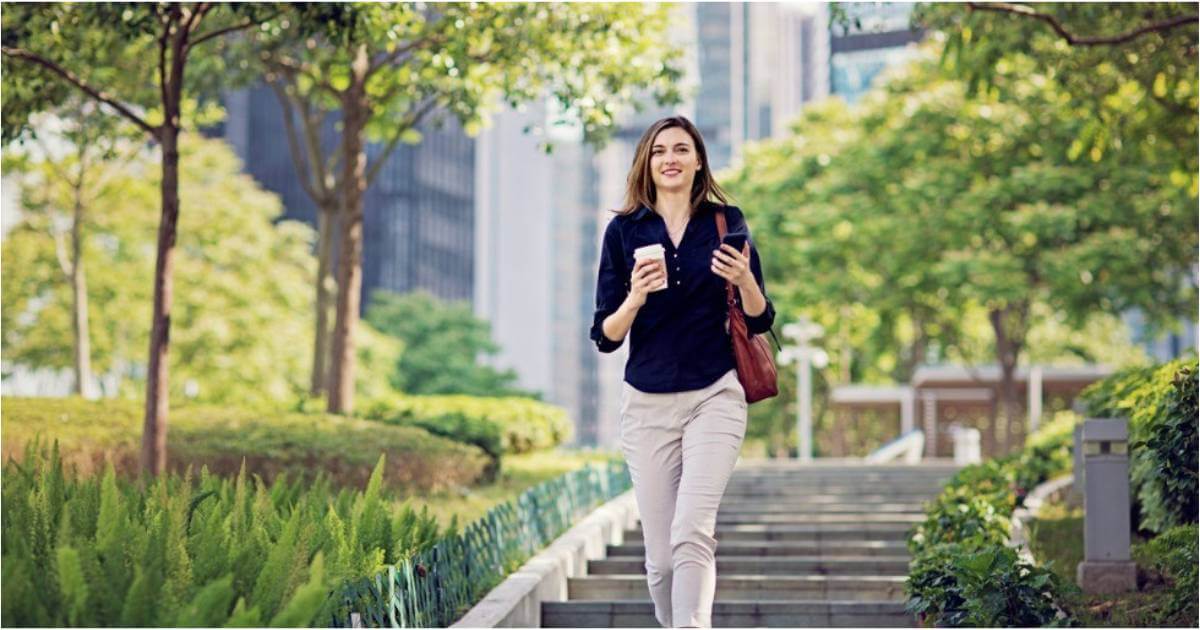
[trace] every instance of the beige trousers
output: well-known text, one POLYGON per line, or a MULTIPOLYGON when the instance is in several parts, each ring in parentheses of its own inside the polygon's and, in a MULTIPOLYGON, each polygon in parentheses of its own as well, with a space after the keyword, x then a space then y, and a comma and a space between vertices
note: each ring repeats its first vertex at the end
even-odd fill
POLYGON ((664 627, 711 627, 711 615, 716 586, 715 533, 717 509, 739 454, 747 424, 747 403, 734 369, 706 388, 674 393, 644 393, 624 382, 621 395, 620 443, 630 471, 640 515, 646 552, 647 581, 657 620, 664 627))

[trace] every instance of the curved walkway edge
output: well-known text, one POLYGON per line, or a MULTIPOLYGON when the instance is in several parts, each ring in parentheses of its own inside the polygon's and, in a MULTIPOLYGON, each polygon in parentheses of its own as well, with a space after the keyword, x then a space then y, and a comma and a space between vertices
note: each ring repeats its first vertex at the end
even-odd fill
POLYGON ((567 601, 568 578, 585 575, 588 560, 605 558, 607 546, 623 544, 624 531, 636 527, 638 514, 633 490, 629 490, 596 509, 528 561, 492 590, 451 628, 541 627, 542 602, 567 601))
POLYGON ((1032 564, 1037 564, 1029 548, 1030 540, 1029 523, 1036 518, 1036 514, 1043 504, 1064 492, 1070 491, 1074 483, 1074 475, 1068 474, 1044 482, 1029 492, 1024 501, 1024 506, 1015 510, 1011 520, 1009 546, 1017 548, 1019 555, 1028 562, 1032 564))

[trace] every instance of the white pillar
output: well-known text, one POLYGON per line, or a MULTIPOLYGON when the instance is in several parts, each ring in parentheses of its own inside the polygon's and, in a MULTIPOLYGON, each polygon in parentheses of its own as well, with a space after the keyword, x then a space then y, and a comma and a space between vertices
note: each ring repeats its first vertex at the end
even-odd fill
POLYGON ((1028 383, 1028 403, 1027 407, 1029 415, 1029 433, 1036 431, 1039 425, 1042 413, 1043 396, 1042 393, 1043 371, 1041 366, 1034 366, 1030 368, 1028 383))
POLYGON ((804 348, 799 351, 798 382, 799 403, 798 416, 798 460, 808 463, 812 461, 812 447, 811 360, 811 353, 808 348, 804 348))
POLYGON ((927 457, 936 457, 937 412, 937 405, 936 396, 931 393, 922 393, 923 409, 923 417, 927 457))
POLYGON ((789 323, 783 327, 783 335, 796 343, 781 348, 778 357, 779 365, 785 365, 793 362, 797 363, 797 398, 798 460, 804 462, 812 462, 812 415, 811 370, 814 366, 819 369, 824 368, 828 361, 827 354, 821 349, 811 345, 810 342, 823 334, 823 327, 802 317, 799 322, 789 323))
POLYGON ((915 410, 915 391, 910 387, 904 389, 901 399, 901 435, 905 434, 913 430, 914 426, 915 410))

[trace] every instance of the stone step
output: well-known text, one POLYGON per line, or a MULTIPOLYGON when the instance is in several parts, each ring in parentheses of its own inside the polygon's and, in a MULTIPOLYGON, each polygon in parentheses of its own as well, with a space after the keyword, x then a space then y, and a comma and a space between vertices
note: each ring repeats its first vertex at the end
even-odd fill
MULTIPOLYGON (((879 540, 892 541, 908 541, 911 525, 902 523, 863 523, 849 524, 827 523, 810 523, 808 524, 718 524, 715 531, 715 538, 720 542, 813 542, 879 540)), ((643 540, 639 522, 638 528, 624 531, 624 541, 628 543, 637 543, 643 540)))
MULTIPOLYGON (((809 575, 814 574, 837 575, 869 575, 902 576, 907 574, 909 562, 908 557, 889 557, 847 556, 834 558, 818 556, 762 557, 717 556, 717 574, 726 576, 741 575, 809 575)), ((588 575, 608 575, 617 574, 632 575, 645 574, 644 558, 632 557, 616 557, 588 561, 588 575)))
POLYGON ((734 468, 731 477, 782 477, 787 476, 825 478, 860 478, 883 479, 911 479, 944 478, 953 476, 959 470, 943 469, 916 469, 900 467, 873 469, 859 469, 849 470, 845 469, 793 468, 757 468, 743 466, 734 468))
POLYGON ((963 465, 954 463, 952 458, 926 459, 918 464, 911 464, 900 462, 882 462, 870 463, 858 458, 839 459, 819 458, 806 463, 795 459, 750 459, 744 458, 739 460, 737 470, 791 470, 814 471, 857 472, 898 471, 915 473, 933 471, 954 471, 960 469, 963 465))
POLYGON ((942 487, 946 484, 947 480, 934 479, 922 480, 886 480, 864 479, 818 479, 795 477, 781 477, 777 479, 742 479, 730 478, 728 485, 738 487, 832 487, 850 490, 858 488, 879 489, 886 488, 909 489, 922 489, 942 487))
POLYGON ((718 512, 728 514, 810 513, 845 513, 849 514, 866 513, 924 513, 923 507, 917 503, 869 503, 865 502, 845 503, 822 503, 806 504, 790 502, 780 503, 749 501, 723 501, 718 512))
POLYGON ((835 475, 797 471, 793 471, 778 473, 758 473, 748 474, 735 472, 730 475, 730 482, 762 481, 808 481, 842 483, 856 483, 869 482, 890 484, 899 483, 941 483, 953 478, 953 474, 908 475, 896 473, 856 474, 839 474, 835 475))
MULTIPOLYGON (((827 541, 825 542, 791 542, 763 543, 719 542, 717 546, 717 555, 749 557, 764 556, 778 557, 797 556, 841 557, 846 556, 908 556, 906 544, 902 541, 827 541)), ((607 557, 624 557, 628 556, 645 557, 645 545, 638 543, 627 543, 620 545, 608 545, 607 550, 607 557)))
POLYGON ((918 513, 907 514, 901 513, 826 514, 814 513, 801 514, 793 513, 769 514, 741 514, 717 513, 717 524, 777 524, 835 523, 844 524, 869 523, 903 523, 912 524, 924 521, 925 515, 918 513))
MULTIPOLYGON (((715 627, 916 627, 916 619, 904 611, 903 602, 874 602, 833 600, 829 601, 767 602, 739 601, 716 602, 713 606, 711 622, 715 627)), ((569 601, 565 602, 543 602, 542 607, 542 627, 583 627, 594 628, 617 627, 660 627, 653 614, 653 605, 648 601, 569 601)))
MULTIPOLYGON (((725 576, 717 575, 716 601, 728 600, 749 601, 845 600, 904 601, 905 576, 725 576)), ((568 598, 572 600, 598 601, 609 600, 651 600, 644 576, 598 575, 568 579, 568 598)))
POLYGON ((873 486, 862 486, 854 488, 831 486, 771 485, 755 486, 738 486, 733 484, 726 486, 724 497, 771 498, 804 498, 816 495, 835 495, 847 500, 860 500, 861 497, 885 495, 892 500, 921 500, 935 497, 941 493, 942 486, 923 488, 892 488, 873 486))
POLYGON ((740 475, 734 474, 730 476, 729 483, 744 484, 763 483, 767 484, 786 483, 802 483, 814 485, 824 484, 848 486, 862 484, 879 484, 893 486, 914 485, 918 486, 946 484, 954 475, 918 476, 888 475, 854 475, 832 476, 816 475, 801 473, 761 475, 740 475))
POLYGON ((922 502, 931 499, 935 496, 915 495, 904 497, 891 494, 878 494, 850 495, 827 493, 818 493, 798 495, 791 497, 768 498, 739 495, 732 495, 726 492, 722 500, 722 506, 728 503, 743 504, 760 504, 764 503, 782 505, 843 505, 849 503, 875 504, 880 503, 902 503, 920 506, 922 502))

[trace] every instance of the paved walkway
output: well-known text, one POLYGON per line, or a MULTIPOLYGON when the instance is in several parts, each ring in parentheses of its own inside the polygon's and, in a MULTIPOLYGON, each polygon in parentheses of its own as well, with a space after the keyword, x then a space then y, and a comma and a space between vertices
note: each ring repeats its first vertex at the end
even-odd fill
MULTIPOLYGON (((957 467, 946 462, 918 465, 857 465, 843 461, 805 466, 795 463, 742 462, 733 474, 718 515, 717 534, 718 583, 712 619, 714 627, 889 627, 918 625, 904 610, 904 588, 909 558, 905 544, 909 527, 923 519, 921 501, 933 498, 957 467)), ((543 627, 657 627, 645 580, 644 557, 640 528, 625 532, 625 544, 608 547, 608 558, 588 562, 587 576, 569 580, 569 601, 542 603, 543 627)))

